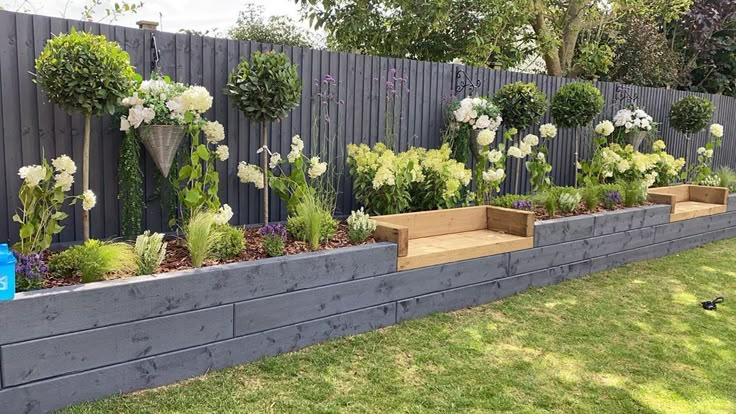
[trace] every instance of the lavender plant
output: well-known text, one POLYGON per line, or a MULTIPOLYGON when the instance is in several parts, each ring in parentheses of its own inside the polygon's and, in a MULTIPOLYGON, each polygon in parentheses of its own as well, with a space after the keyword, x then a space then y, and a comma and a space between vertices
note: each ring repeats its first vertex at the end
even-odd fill
POLYGON ((619 191, 609 191, 604 193, 602 200, 603 204, 606 209, 613 209, 621 203, 621 195, 619 191))
POLYGON ((47 265, 44 260, 42 255, 38 253, 32 253, 25 255, 17 252, 13 252, 16 259, 16 290, 23 291, 39 289, 43 286, 43 280, 45 275, 49 270, 47 265))
POLYGON ((259 233, 262 237, 263 241, 262 241, 264 249, 268 257, 275 257, 284 255, 285 244, 287 237, 287 229, 281 224, 268 224, 260 228, 259 233))
POLYGON ((527 211, 532 210, 533 206, 532 202, 528 200, 517 200, 512 203, 512 208, 514 209, 521 210, 525 210, 527 211))

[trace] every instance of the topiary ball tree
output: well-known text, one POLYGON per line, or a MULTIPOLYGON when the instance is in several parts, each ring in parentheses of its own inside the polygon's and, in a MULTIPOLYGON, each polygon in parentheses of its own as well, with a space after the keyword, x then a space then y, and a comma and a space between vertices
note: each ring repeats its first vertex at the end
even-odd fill
POLYGON ((493 101, 500 110, 504 125, 508 128, 515 128, 518 130, 522 130, 539 121, 547 110, 548 104, 545 94, 539 90, 534 83, 514 82, 503 86, 494 96, 493 101))
MULTIPOLYGON (((561 87, 554 96, 551 103, 551 113, 554 120, 558 127, 565 128, 575 128, 587 125, 602 111, 605 103, 601 91, 592 84, 587 82, 572 82, 561 87)), ((577 172, 579 157, 579 150, 580 144, 578 135, 575 139, 574 156, 574 160, 575 164, 574 169, 574 183, 577 188, 577 172)))
MULTIPOLYGON (((262 148, 268 146, 267 123, 281 119, 287 116, 288 112, 299 104, 301 96, 302 85, 297 70, 297 66, 292 64, 284 53, 268 52, 256 52, 251 56, 251 61, 242 60, 230 75, 225 92, 232 98, 235 106, 251 120, 261 123, 262 148)), ((268 203, 268 151, 263 150, 262 155, 262 166, 264 177, 263 215, 265 224, 269 222, 268 203)))
MULTIPOLYGON (((91 117, 114 113, 121 100, 131 93, 136 75, 130 63, 129 55, 115 42, 108 41, 105 36, 76 31, 73 27, 70 33, 58 35, 48 41, 44 49, 35 61, 35 72, 34 82, 42 87, 51 101, 69 113, 80 113, 84 115, 84 129, 82 185, 83 192, 89 190, 89 165, 90 125, 91 117)), ((89 211, 83 210, 82 218, 84 241, 90 238, 89 211)))
POLYGON ((705 129, 714 114, 715 106, 710 100, 692 95, 683 98, 675 103, 670 110, 670 123, 673 128, 678 131, 685 134, 695 134, 705 129))
POLYGON ((551 113, 556 125, 562 128, 574 128, 587 125, 601 112, 604 106, 604 99, 600 90, 590 83, 584 82, 572 82, 561 87, 554 96, 551 103, 551 113))

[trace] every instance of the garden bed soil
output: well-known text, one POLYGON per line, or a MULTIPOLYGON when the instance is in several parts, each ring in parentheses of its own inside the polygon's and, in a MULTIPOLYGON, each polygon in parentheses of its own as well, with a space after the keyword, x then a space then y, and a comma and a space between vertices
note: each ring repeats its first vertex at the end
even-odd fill
POLYGON ((593 210, 588 209, 582 201, 574 212, 568 213, 560 213, 558 210, 557 214, 551 216, 544 207, 538 207, 533 210, 534 211, 536 220, 541 221, 561 218, 594 214, 620 210, 645 206, 653 205, 653 203, 647 202, 635 207, 626 207, 621 204, 618 205, 614 208, 608 209, 600 205, 597 208, 593 210))

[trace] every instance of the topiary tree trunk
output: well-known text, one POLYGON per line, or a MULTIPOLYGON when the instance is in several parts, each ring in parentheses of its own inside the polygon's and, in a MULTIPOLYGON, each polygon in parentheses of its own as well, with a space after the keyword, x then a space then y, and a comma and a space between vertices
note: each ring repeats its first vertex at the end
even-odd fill
POLYGON ((263 151, 261 153, 264 185, 263 194, 263 210, 264 224, 269 224, 269 193, 268 176, 269 158, 268 151, 266 150, 268 142, 267 129, 268 131, 267 124, 264 120, 261 124, 261 138, 263 151))
MULTIPOLYGON (((89 180, 89 163, 91 124, 91 114, 85 114, 84 129, 83 155, 82 170, 82 189, 83 193, 90 189, 89 180)), ((90 239, 90 232, 89 211, 84 209, 82 211, 83 238, 85 241, 90 239)))

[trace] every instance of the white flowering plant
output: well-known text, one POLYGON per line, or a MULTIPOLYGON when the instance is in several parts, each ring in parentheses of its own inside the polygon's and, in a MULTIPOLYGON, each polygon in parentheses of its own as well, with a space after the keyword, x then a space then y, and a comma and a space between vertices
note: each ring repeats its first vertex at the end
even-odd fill
MULTIPOLYGON (((257 152, 266 151, 269 157, 268 185, 287 205, 288 214, 294 213, 297 206, 307 194, 314 195, 317 180, 327 171, 328 165, 317 156, 308 157, 303 153, 304 143, 298 134, 292 137, 290 151, 284 160, 279 152, 272 152, 267 148, 262 148, 257 152), (288 170, 284 168, 288 163, 288 170)), ((238 177, 242 183, 252 183, 259 189, 263 189, 265 185, 262 170, 259 166, 242 161, 238 165, 238 177)))
POLYGON ((651 131, 655 125, 652 117, 646 113, 643 109, 633 106, 621 109, 613 116, 613 123, 615 127, 622 129, 624 133, 628 133, 640 131, 651 131))
POLYGON ((702 184, 709 177, 713 175, 713 167, 715 151, 722 146, 724 134, 724 127, 720 124, 715 123, 710 126, 709 131, 710 136, 708 142, 703 146, 698 148, 696 152, 696 162, 690 166, 687 175, 690 182, 698 184, 702 184))
POLYGON ((377 226, 375 220, 370 219, 369 214, 365 213, 363 207, 360 210, 352 211, 347 220, 348 228, 348 235, 352 243, 362 243, 369 237, 370 237, 377 226))
POLYGON ((471 142, 474 136, 485 130, 495 133, 503 121, 498 107, 485 97, 467 97, 461 100, 454 99, 448 106, 448 128, 445 134, 445 142, 449 144, 452 150, 452 158, 467 165, 469 150, 476 158, 476 162, 479 158, 479 146, 484 146, 479 142, 471 142))
POLYGON ((79 196, 69 196, 77 169, 76 165, 72 159, 64 154, 48 162, 44 157, 40 165, 32 165, 21 167, 18 174, 23 181, 20 187, 19 196, 21 206, 19 210, 13 217, 13 221, 19 224, 20 228, 19 235, 20 240, 13 246, 14 250, 21 254, 26 255, 33 253, 39 253, 49 248, 54 235, 60 233, 64 227, 60 223, 69 216, 61 210, 67 201, 71 205, 81 200, 84 211, 88 211, 96 205, 96 198, 90 189, 79 196))
POLYGON ((548 161, 548 151, 547 142, 557 136, 557 129, 555 125, 551 124, 542 124, 539 129, 541 139, 541 143, 537 146, 533 148, 528 160, 526 161, 525 166, 530 176, 531 191, 534 193, 545 190, 552 185, 552 180, 549 176, 552 170, 552 166, 548 161))

